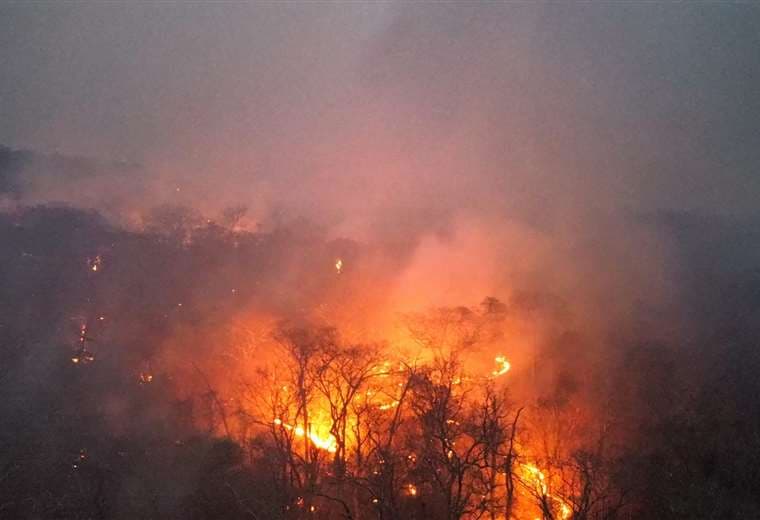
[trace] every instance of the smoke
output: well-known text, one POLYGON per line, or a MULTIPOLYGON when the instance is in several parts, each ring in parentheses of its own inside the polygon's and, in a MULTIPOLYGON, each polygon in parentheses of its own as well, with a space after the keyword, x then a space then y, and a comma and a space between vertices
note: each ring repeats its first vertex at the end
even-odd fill
MULTIPOLYGON (((694 258, 686 258, 664 212, 699 214, 711 222, 750 218, 760 186, 751 174, 760 146, 753 128, 759 101, 746 80, 757 75, 755 9, 726 6, 501 5, 243 5, 209 6, 29 5, 5 5, 3 108, 0 139, 17 149, 34 148, 40 153, 2 149, 4 204, 9 208, 58 203, 102 213, 115 227, 175 236, 211 224, 276 233, 268 256, 277 268, 261 264, 253 275, 265 291, 245 306, 262 314, 297 315, 319 312, 366 336, 383 335, 400 314, 437 306, 473 305, 489 294, 524 309, 548 308, 551 316, 529 326, 535 349, 570 330, 582 332, 591 352, 613 341, 640 341, 642 328, 652 340, 675 341, 695 324, 688 296, 694 258), (332 265, 338 257, 346 264, 337 288, 332 265)), ((240 272, 220 259, 212 275, 225 280, 225 292, 240 286, 240 272)), ((196 303, 219 278, 206 282, 187 280, 196 303)))
POLYGON ((586 210, 698 209, 725 212, 750 210, 758 187, 749 174, 757 145, 752 127, 758 106, 746 80, 756 75, 754 10, 731 6, 559 6, 541 5, 411 6, 366 4, 354 6, 102 6, 6 6, 3 95, 7 101, 0 140, 14 146, 140 163, 153 184, 145 188, 169 198, 181 187, 179 200, 209 212, 227 205, 247 204, 258 215, 276 208, 354 228, 401 211, 489 210, 533 221, 553 220, 586 210))
MULTIPOLYGON (((215 404, 187 412, 187 403, 235 393, 276 352, 272 332, 282 321, 336 327, 345 341, 420 354, 407 325, 422 316, 480 316, 486 296, 501 301, 497 331, 473 354, 471 369, 490 375, 495 355, 510 359, 509 388, 521 403, 570 394, 600 426, 615 401, 618 435, 635 449, 639 425, 672 411, 655 393, 720 387, 725 401, 752 394, 754 374, 743 375, 739 346, 753 342, 758 326, 759 219, 757 214, 760 98, 757 92, 760 9, 748 5, 315 3, 311 4, 14 4, 0 6, 0 290, 0 345, 6 368, 0 368, 3 416, 14 419, 0 431, 0 442, 19 460, 34 452, 38 465, 67 467, 85 443, 103 461, 114 450, 114 467, 152 467, 137 450, 113 448, 115 437, 146 447, 157 438, 173 440, 214 421, 215 404), (70 364, 84 322, 91 328, 94 367, 70 364), (722 386, 721 373, 738 373, 735 386, 722 386), (87 262, 103 260, 96 273, 87 262)), ((38 470, 16 468, 23 491, 36 484, 38 470)), ((182 497, 194 484, 182 481, 168 496, 182 497)), ((178 457, 192 466, 198 454, 178 457)))
POLYGON ((757 75, 755 9, 736 6, 497 5, 389 5, 132 5, 6 5, 1 91, 5 100, 0 139, 15 147, 57 152, 38 154, 5 150, 6 206, 58 203, 99 211, 118 226, 139 230, 162 229, 179 216, 172 207, 194 208, 184 219, 222 223, 232 207, 248 208, 235 225, 250 230, 297 229, 322 241, 319 268, 298 248, 282 255, 283 275, 272 282, 257 274, 271 289, 266 307, 288 314, 317 304, 326 288, 314 271, 344 255, 353 286, 333 298, 364 305, 365 322, 432 306, 471 304, 490 294, 503 299, 556 300, 567 308, 561 328, 582 328, 600 345, 613 336, 635 337, 643 325, 659 338, 675 338, 689 323, 680 276, 685 268, 669 230, 643 217, 665 211, 733 215, 751 214, 760 187, 751 172, 760 144, 753 129, 760 102, 746 80, 757 75))

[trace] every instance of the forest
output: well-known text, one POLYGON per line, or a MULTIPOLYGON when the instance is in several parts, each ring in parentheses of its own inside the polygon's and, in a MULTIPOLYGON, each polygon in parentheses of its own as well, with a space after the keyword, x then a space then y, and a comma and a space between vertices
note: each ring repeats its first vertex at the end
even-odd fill
POLYGON ((0 1, 0 520, 760 520, 760 2, 345 1, 0 1))
MULTIPOLYGON (((352 283, 354 265, 370 258, 367 244, 327 239, 318 227, 299 220, 256 232, 235 229, 245 209, 231 208, 218 223, 183 207, 156 209, 139 232, 114 226, 94 211, 47 205, 11 209, 0 216, 2 280, 0 518, 289 518, 476 519, 751 518, 760 514, 760 419, 757 336, 760 319, 760 272, 738 268, 730 272, 722 258, 758 250, 758 228, 688 215, 654 215, 641 219, 669 234, 691 264, 680 280, 689 299, 683 306, 699 324, 689 335, 663 335, 643 327, 596 350, 584 343, 584 330, 567 317, 573 303, 548 294, 515 293, 505 301, 485 295, 481 302, 427 308, 397 317, 394 332, 364 340, 344 313, 363 313, 359 297, 331 317, 330 303, 363 286, 352 283), (541 320, 540 315, 554 315, 559 324, 530 356, 511 351, 510 319, 541 320)), ((651 314, 645 301, 631 313, 651 314)))

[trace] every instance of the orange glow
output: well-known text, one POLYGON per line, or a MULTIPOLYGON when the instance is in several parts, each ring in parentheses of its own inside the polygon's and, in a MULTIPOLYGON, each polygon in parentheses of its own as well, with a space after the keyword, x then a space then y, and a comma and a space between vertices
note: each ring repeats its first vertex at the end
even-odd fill
POLYGON ((537 465, 530 463, 520 464, 521 471, 521 478, 532 488, 532 492, 540 496, 550 498, 551 502, 558 510, 558 518, 562 520, 568 519, 572 514, 572 508, 560 497, 556 494, 551 492, 549 484, 549 479, 545 473, 537 465))
POLYGON ((90 270, 94 272, 98 272, 101 269, 102 265, 102 257, 99 255, 97 255, 93 258, 88 258, 87 261, 88 266, 90 270))
POLYGON ((534 464, 522 464, 521 466, 524 471, 523 476, 524 479, 534 485, 541 495, 547 495, 548 491, 545 474, 534 464))
POLYGON ((494 358, 497 365, 497 369, 492 372, 492 376, 496 377, 500 376, 506 373, 511 369, 511 365, 504 355, 500 355, 494 358))
POLYGON ((85 349, 81 349, 73 356, 71 358, 72 363, 77 364, 87 364, 95 360, 95 355, 85 349))
MULTIPOLYGON (((317 430, 322 428, 315 428, 314 425, 310 425, 309 428, 308 437, 312 444, 317 448, 334 454, 337 450, 337 443, 335 437, 331 434, 319 434, 317 430)), ((284 422, 280 419, 276 418, 272 421, 274 425, 280 426, 287 430, 291 431, 298 437, 304 437, 306 433, 302 426, 294 426, 284 422)))
MULTIPOLYGON (((363 338, 366 328, 346 329, 342 315, 333 313, 334 302, 328 301, 318 315, 340 331, 336 337, 307 336, 294 345, 275 343, 271 333, 277 325, 272 316, 242 313, 234 338, 240 350, 234 353, 241 362, 235 369, 248 374, 249 384, 242 389, 254 416, 263 421, 276 449, 290 451, 296 472, 306 463, 318 464, 331 479, 341 471, 379 476, 389 462, 371 453, 372 443, 381 442, 393 424, 401 443, 409 437, 413 442, 405 444, 394 492, 414 503, 430 490, 416 472, 430 466, 415 444, 417 401, 427 396, 417 389, 427 384, 446 389, 454 399, 462 399, 465 404, 461 416, 446 409, 438 419, 445 428, 446 443, 441 448, 439 464, 455 465, 465 454, 472 437, 470 409, 478 411, 487 388, 497 393, 505 390, 494 381, 508 373, 513 392, 523 392, 522 379, 532 338, 513 322, 484 322, 491 317, 479 307, 426 314, 411 324, 420 328, 419 338, 399 324, 383 322, 363 338), (443 365, 449 352, 459 349, 451 365, 443 365), (363 357, 365 345, 373 349, 371 357, 363 357), (359 453, 365 467, 355 467, 359 453), (505 349, 505 340, 516 345, 514 349, 505 349)), ((568 484, 563 480, 571 469, 558 469, 543 452, 531 418, 534 411, 529 406, 517 428, 515 462, 511 470, 516 484, 513 517, 531 519, 540 513, 542 507, 550 509, 553 519, 566 520, 573 516, 568 484)), ((494 471, 496 486, 483 500, 490 507, 504 498, 504 472, 494 471)), ((507 403, 504 408, 504 432, 508 432, 515 409, 507 403)), ((366 497, 366 505, 384 503, 388 498, 376 494, 366 497)), ((341 274, 346 264, 335 258, 336 274, 341 274)), ((353 283, 359 272, 349 278, 335 280, 341 284, 353 283)), ((307 498, 300 512, 307 513, 311 501, 307 498)), ((351 300, 350 292, 340 290, 340 296, 351 300)), ((233 432, 236 419, 228 417, 233 432)), ((220 373, 213 376, 224 384, 220 373)), ((232 397, 236 387, 228 387, 232 397)))

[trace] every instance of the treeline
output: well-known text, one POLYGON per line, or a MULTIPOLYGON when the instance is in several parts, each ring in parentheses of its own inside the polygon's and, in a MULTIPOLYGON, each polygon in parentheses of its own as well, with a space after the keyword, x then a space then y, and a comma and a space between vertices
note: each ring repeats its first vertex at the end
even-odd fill
POLYGON ((506 307, 491 298, 479 308, 438 309, 416 318, 411 328, 426 361, 390 357, 386 351, 369 345, 343 344, 334 330, 281 326, 275 334, 281 350, 273 369, 260 375, 257 386, 250 388, 242 403, 244 418, 260 425, 264 431, 253 437, 250 456, 262 474, 271 475, 268 487, 273 493, 257 507, 276 506, 268 515, 298 518, 320 513, 322 518, 546 518, 617 518, 627 504, 604 440, 580 423, 578 407, 567 394, 526 407, 513 402, 498 371, 475 375, 465 368, 464 358, 477 348, 490 322, 498 321, 506 307))

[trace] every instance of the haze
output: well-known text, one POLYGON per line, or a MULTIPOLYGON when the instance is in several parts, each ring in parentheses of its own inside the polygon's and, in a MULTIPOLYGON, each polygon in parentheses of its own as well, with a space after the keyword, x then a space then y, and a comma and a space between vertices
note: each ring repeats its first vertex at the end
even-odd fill
POLYGON ((760 323, 760 8, 751 3, 331 2, 6 2, 0 5, 0 442, 0 518, 155 519, 545 520, 724 519, 760 517, 760 351, 756 348, 760 323))
POLYGON ((175 201, 174 185, 182 186, 182 199, 211 207, 244 203, 261 214, 284 205, 289 212, 330 218, 330 223, 378 218, 380 211, 490 210, 532 219, 554 218, 555 211, 683 209, 725 213, 752 212, 760 189, 754 167, 760 153, 760 134, 756 130, 760 97, 753 84, 760 73, 758 22, 760 11, 752 5, 710 4, 453 4, 414 6, 392 3, 228 4, 176 3, 145 4, 5 3, 1 9, 0 142, 13 147, 141 164, 150 179, 166 181, 150 196, 175 201))

